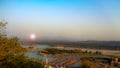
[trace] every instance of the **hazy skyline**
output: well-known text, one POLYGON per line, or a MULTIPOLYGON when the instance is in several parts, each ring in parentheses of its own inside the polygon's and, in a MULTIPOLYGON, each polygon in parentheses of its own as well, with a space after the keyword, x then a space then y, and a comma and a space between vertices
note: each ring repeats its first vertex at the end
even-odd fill
POLYGON ((39 40, 47 39, 50 40, 75 40, 79 41, 86 40, 113 40, 117 41, 116 40, 120 41, 120 0, 0 0, 0 21, 5 20, 8 22, 7 29, 8 33, 8 37, 14 36, 18 36, 21 39, 30 39, 29 35, 33 33, 36 35, 36 39, 39 40))

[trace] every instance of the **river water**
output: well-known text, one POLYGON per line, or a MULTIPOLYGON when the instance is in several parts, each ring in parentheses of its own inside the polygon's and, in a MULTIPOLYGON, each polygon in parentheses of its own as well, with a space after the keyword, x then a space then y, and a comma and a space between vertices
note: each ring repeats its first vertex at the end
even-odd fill
MULTIPOLYGON (((33 58, 41 60, 42 60, 44 63, 47 58, 48 61, 53 60, 57 57, 49 56, 43 56, 37 55, 38 52, 44 49, 49 48, 54 48, 52 46, 46 45, 35 45, 31 47, 37 48, 33 51, 24 52, 26 53, 24 54, 30 58, 33 58)), ((80 58, 76 56, 63 56, 66 58, 74 58, 79 60, 80 58)), ((31 45, 23 45, 23 48, 27 48, 32 46, 31 45)), ((76 63, 75 66, 79 66, 80 64, 81 63, 76 63)))
MULTIPOLYGON (((44 49, 49 48, 53 48, 51 46, 47 45, 35 45, 31 47, 37 48, 33 51, 31 51, 25 52, 25 55, 31 58, 34 58, 39 59, 43 61, 47 60, 46 59, 50 60, 54 58, 53 57, 47 56, 41 56, 37 55, 38 52, 44 49)), ((27 48, 32 46, 26 45, 24 45, 23 48, 27 48)))

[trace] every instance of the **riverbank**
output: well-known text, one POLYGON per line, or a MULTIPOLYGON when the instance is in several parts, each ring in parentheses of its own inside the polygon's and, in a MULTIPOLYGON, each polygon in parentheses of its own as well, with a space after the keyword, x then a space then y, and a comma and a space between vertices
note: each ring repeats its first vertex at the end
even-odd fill
MULTIPOLYGON (((57 49, 60 49, 58 50, 51 50, 52 49, 56 48, 54 47, 47 45, 33 45, 35 46, 31 46, 37 48, 35 50, 31 52, 31 51, 28 52, 24 55, 31 57, 29 58, 35 57, 33 58, 41 59, 44 63, 46 60, 51 61, 57 58, 63 58, 61 57, 70 58, 75 58, 75 59, 79 60, 83 58, 83 59, 92 60, 92 63, 94 59, 94 62, 99 62, 106 65, 107 63, 107 66, 110 60, 111 62, 112 58, 116 58, 115 57, 120 51, 115 50, 111 50, 99 49, 100 50, 96 49, 83 48, 71 47, 57 47, 57 49), (50 50, 47 50, 47 51, 50 51, 47 53, 49 54, 45 53, 40 52, 42 51, 45 51, 46 52, 46 51, 46 50, 46 49, 50 49, 50 50), (97 52, 101 52, 103 54, 94 54, 97 52), (41 56, 40 53, 42 53, 42 54, 41 56), (80 59, 76 59, 78 58, 80 58, 80 59)), ((32 47, 30 46, 24 46, 25 48, 28 47, 32 47)), ((96 64, 99 65, 99 63, 96 64)), ((118 56, 117 58, 119 58, 118 56)))
POLYGON ((100 49, 95 49, 87 48, 83 48, 71 47, 65 47, 65 49, 80 49, 82 51, 95 52, 97 51, 102 53, 103 55, 107 55, 120 57, 120 50, 112 50, 100 49))
MULTIPOLYGON (((81 47, 75 47, 75 46, 74 47, 67 47, 67 46, 61 45, 62 46, 62 48, 60 48, 60 49, 66 49, 66 50, 74 50, 74 49, 77 49, 82 51, 88 51, 88 52, 96 52, 96 51, 101 52, 103 55, 117 56, 117 57, 120 57, 120 50, 108 50, 108 49, 91 49, 91 48, 81 48, 81 47)), ((43 45, 43 46, 37 44, 37 45, 34 45, 35 46, 31 45, 32 46, 37 48, 41 48, 42 47, 42 49, 44 49, 48 47, 48 48, 53 48, 57 46, 51 46, 51 45, 47 45, 47 47, 46 47, 46 45, 43 45), (45 46, 45 47, 44 47, 45 46)), ((26 45, 26 47, 30 47, 26 45)), ((59 49, 59 47, 57 47, 59 49)))

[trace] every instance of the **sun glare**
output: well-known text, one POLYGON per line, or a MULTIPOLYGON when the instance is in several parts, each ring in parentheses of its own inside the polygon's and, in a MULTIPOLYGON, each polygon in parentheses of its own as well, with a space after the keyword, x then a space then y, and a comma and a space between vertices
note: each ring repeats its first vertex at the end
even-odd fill
POLYGON ((30 37, 32 40, 36 38, 36 35, 35 34, 31 34, 30 37))

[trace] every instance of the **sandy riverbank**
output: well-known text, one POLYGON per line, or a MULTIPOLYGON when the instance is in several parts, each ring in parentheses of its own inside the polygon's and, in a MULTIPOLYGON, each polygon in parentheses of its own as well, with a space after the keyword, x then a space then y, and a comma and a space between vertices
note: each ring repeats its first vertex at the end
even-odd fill
POLYGON ((120 57, 120 50, 110 50, 100 49, 96 49, 84 48, 75 48, 69 47, 65 47, 65 49, 81 49, 82 51, 86 51, 86 49, 89 53, 89 51, 94 52, 98 51, 102 53, 103 55, 107 55, 118 56, 120 57))

